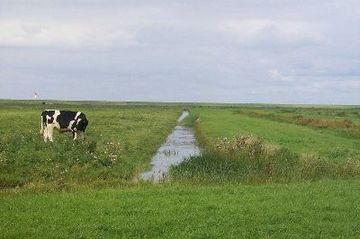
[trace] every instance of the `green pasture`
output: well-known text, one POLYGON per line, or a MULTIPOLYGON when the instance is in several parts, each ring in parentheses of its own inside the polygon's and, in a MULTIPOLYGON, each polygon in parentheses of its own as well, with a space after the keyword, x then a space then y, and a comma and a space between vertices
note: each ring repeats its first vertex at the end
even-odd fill
POLYGON ((360 165, 359 161, 360 143, 358 138, 340 133, 335 128, 319 128, 266 118, 253 117, 247 112, 260 111, 276 115, 291 114, 301 114, 307 117, 320 117, 339 120, 351 120, 356 123, 357 107, 324 107, 282 107, 267 105, 202 105, 191 104, 91 102, 64 102, 48 101, 45 105, 38 101, 0 101, 0 238, 357 238, 360 234, 359 179, 360 165), (176 120, 183 108, 189 108, 192 112, 185 125, 193 126, 203 151, 203 156, 189 159, 172 169, 169 181, 159 185, 137 180, 139 173, 148 169, 151 157, 176 124, 176 120), (68 134, 55 133, 53 143, 44 143, 39 133, 41 111, 48 108, 58 109, 81 110, 88 116, 89 122, 85 141, 72 141, 68 134), (235 146, 235 150, 228 153, 223 153, 235 146), (236 149, 238 142, 245 144, 236 149), (253 135, 244 139, 239 136, 253 135), (328 112, 337 112, 338 117, 328 112), (300 155, 311 155, 304 158, 300 155))
MULTIPOLYGON (((330 120, 318 121, 325 124, 331 123, 332 128, 316 127, 289 122, 283 122, 276 118, 250 113, 258 112, 260 107, 197 107, 192 109, 192 116, 188 119, 187 124, 195 126, 195 131, 203 150, 203 154, 198 157, 193 157, 172 168, 171 173, 171 180, 193 184, 206 184, 236 182, 255 184, 279 182, 283 183, 309 181, 315 181, 321 179, 339 179, 360 178, 360 140, 353 128, 349 128, 346 134, 333 126, 342 126, 342 124, 334 124, 330 120)), ((275 112, 279 109, 269 107, 265 109, 276 116, 280 114, 275 112)))
POLYGON ((140 172, 147 169, 151 157, 176 123, 176 118, 182 109, 176 107, 148 106, 102 106, 83 104, 77 105, 73 103, 44 105, 37 103, 28 104, 15 102, 12 107, 7 104, 0 106, 0 187, 7 188, 18 186, 25 186, 32 187, 50 184, 50 187, 62 187, 68 185, 93 184, 114 184, 132 182, 140 172), (86 141, 74 141, 65 133, 61 134, 55 131, 54 137, 55 143, 44 143, 39 133, 41 111, 46 108, 81 110, 88 116, 89 124, 86 133, 86 141))
POLYGON ((327 158, 337 160, 359 159, 360 155, 360 139, 354 138, 344 137, 338 134, 336 130, 328 129, 315 129, 310 127, 260 118, 253 117, 238 113, 238 108, 219 109, 209 108, 195 108, 192 112, 200 118, 200 127, 205 137, 211 141, 221 137, 230 137, 240 135, 247 135, 251 134, 263 138, 266 142, 279 145, 288 148, 293 151, 299 153, 315 153, 327 158))
POLYGON ((201 186, 179 185, 148 185, 117 189, 106 189, 85 191, 30 194, 26 193, 11 195, 0 196, 0 237, 5 238, 300 238, 358 238, 360 231, 360 210, 358 200, 360 192, 359 181, 322 181, 314 183, 262 185, 250 186, 235 184, 201 186))
MULTIPOLYGON (((320 118, 324 118, 338 120, 345 120, 345 119, 354 121, 356 123, 360 123, 360 106, 356 106, 338 107, 340 106, 326 107, 322 106, 316 107, 312 106, 304 107, 294 107, 284 106, 282 107, 265 107, 251 108, 247 111, 257 111, 276 114, 277 115, 286 115, 291 116, 300 115, 306 117, 320 118)), ((247 110, 243 108, 242 110, 247 110)))

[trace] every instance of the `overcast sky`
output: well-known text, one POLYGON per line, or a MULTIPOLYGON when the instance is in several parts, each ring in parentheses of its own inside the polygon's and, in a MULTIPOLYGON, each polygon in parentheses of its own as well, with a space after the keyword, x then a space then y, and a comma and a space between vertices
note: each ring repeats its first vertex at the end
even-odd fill
POLYGON ((230 102, 304 103, 349 104, 360 104, 360 1, 342 0, 334 1, 324 0, 280 1, 234 0, 203 1, 191 0, 172 1, 168 0, 118 1, 65 0, 33 1, 0 0, 0 98, 30 99, 35 91, 43 99, 85 100, 173 101, 230 102))

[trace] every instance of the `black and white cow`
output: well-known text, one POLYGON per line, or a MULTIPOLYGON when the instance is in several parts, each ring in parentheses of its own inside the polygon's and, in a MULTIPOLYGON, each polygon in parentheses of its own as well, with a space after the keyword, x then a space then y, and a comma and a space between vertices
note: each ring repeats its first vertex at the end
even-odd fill
POLYGON ((53 129, 56 128, 61 132, 72 132, 73 136, 73 140, 76 140, 79 134, 83 139, 84 137, 85 130, 88 124, 88 121, 84 113, 80 112, 73 111, 53 110, 44 110, 41 115, 41 125, 40 134, 42 134, 45 142, 49 141, 53 142, 53 129))

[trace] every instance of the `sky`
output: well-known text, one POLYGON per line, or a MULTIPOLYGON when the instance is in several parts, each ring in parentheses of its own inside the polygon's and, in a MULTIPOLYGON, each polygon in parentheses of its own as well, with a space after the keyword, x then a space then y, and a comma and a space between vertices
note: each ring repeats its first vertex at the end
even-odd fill
POLYGON ((360 0, 308 0, 296 1, 274 0, 183 0, 179 1, 135 0, 128 1, 72 0, 0 0, 0 98, 21 99, 32 99, 34 91, 39 94, 39 99, 80 100, 198 102, 320 104, 360 104, 360 0))

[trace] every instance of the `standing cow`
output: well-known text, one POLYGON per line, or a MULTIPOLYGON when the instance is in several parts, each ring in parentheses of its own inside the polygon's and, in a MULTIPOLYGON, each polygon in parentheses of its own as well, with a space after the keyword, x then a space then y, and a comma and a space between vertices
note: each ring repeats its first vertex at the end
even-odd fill
POLYGON ((88 121, 84 113, 80 112, 69 111, 51 110, 44 110, 41 115, 41 125, 40 134, 42 134, 45 142, 49 141, 53 142, 53 129, 56 128, 61 132, 72 132, 73 140, 76 140, 79 134, 83 139, 84 137, 85 130, 88 124, 88 121))

